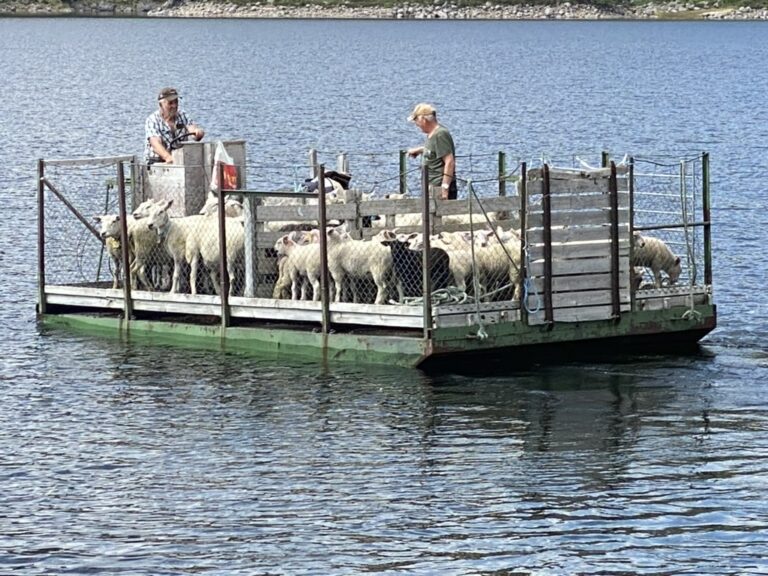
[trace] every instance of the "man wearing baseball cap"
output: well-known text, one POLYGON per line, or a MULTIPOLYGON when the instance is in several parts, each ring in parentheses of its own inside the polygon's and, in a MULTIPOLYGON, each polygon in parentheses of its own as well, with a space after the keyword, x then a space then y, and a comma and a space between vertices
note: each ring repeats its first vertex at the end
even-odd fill
POLYGON ((146 141, 145 146, 145 160, 147 164, 162 162, 169 163, 173 162, 172 150, 181 147, 182 143, 191 137, 199 142, 204 136, 204 130, 192 122, 184 111, 179 110, 179 94, 175 88, 169 87, 160 90, 157 99, 159 108, 147 117, 145 124, 146 141))
POLYGON ((427 173, 430 186, 430 192, 435 198, 452 199, 457 199, 457 185, 455 179, 455 148, 453 139, 448 129, 438 123, 436 116, 437 111, 430 103, 421 103, 416 105, 407 120, 414 123, 428 136, 424 146, 415 147, 408 150, 409 157, 416 157, 423 154, 423 162, 427 169, 427 173))

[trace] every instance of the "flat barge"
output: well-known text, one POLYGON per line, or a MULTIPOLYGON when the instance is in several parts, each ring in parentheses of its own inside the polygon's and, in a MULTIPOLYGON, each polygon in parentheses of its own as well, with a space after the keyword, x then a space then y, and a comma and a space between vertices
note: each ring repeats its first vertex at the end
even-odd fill
POLYGON ((493 360, 514 366, 536 354, 552 359, 567 350, 582 349, 607 358, 640 348, 664 351, 693 346, 717 325, 712 289, 709 159, 707 153, 671 160, 625 158, 617 163, 603 152, 594 168, 580 160, 565 164, 517 162, 511 170, 503 153, 487 172, 462 180, 460 200, 437 200, 423 193, 423 173, 408 173, 401 153, 392 191, 371 193, 337 177, 349 172, 348 159, 339 158, 336 172, 313 160, 306 165, 318 186, 266 191, 247 186, 246 178, 260 171, 246 162, 244 142, 224 142, 237 170, 237 188, 213 195, 213 212, 203 216, 211 180, 224 181, 224 166, 214 164, 212 144, 185 144, 172 165, 143 166, 132 156, 38 161, 38 319, 43 323, 150 343, 159 342, 275 356, 386 364, 428 369, 493 360), (166 220, 133 218, 130 213, 149 199, 168 212, 166 220), (119 233, 106 236, 93 216, 113 213, 119 233), (659 239, 666 248, 655 260, 646 256, 648 238, 659 239), (242 213, 227 215, 230 197, 241 203, 242 213), (173 245, 174 230, 186 230, 182 248, 173 245), (343 240, 316 231, 343 230, 343 240), (154 233, 151 247, 138 229, 154 233), (95 192, 107 180, 105 196, 95 192))

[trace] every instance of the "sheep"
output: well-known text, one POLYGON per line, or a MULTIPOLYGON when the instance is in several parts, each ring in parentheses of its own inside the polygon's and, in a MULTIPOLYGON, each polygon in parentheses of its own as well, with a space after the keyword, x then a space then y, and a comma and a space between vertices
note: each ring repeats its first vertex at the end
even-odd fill
MULTIPOLYGON (((207 268, 216 294, 220 294, 221 290, 218 277, 221 254, 219 238, 219 225, 218 218, 203 218, 201 225, 192 231, 187 243, 187 258, 190 263, 190 284, 193 294, 196 294, 197 269, 201 258, 207 268)), ((235 292, 236 265, 244 250, 245 240, 244 219, 240 217, 227 217, 225 224, 225 230, 227 265, 227 271, 230 279, 229 290, 229 296, 235 292)))
MULTIPOLYGON (((231 195, 227 195, 224 200, 225 212, 225 216, 230 217, 237 217, 242 215, 244 211, 242 202, 238 197, 231 195)), ((209 193, 204 205, 199 212, 199 214, 208 216, 217 214, 218 208, 218 196, 210 192, 209 193)))
POLYGON ((489 286, 492 282, 507 278, 513 287, 512 299, 519 298, 522 292, 521 287, 521 245, 519 237, 514 233, 503 237, 505 241, 501 242, 493 231, 484 231, 480 235, 481 239, 479 247, 475 249, 476 265, 480 295, 487 293, 489 286))
MULTIPOLYGON (((174 200, 170 199, 159 203, 151 210, 149 215, 146 219, 148 229, 154 232, 162 243, 167 254, 173 261, 173 272, 170 293, 180 293, 181 281, 181 276, 184 264, 189 261, 187 242, 190 231, 198 226, 205 220, 215 221, 215 219, 199 215, 171 218, 167 212, 174 200)), ((193 294, 196 293, 194 279, 190 273, 190 285, 193 294)))
MULTIPOLYGON (((380 243, 391 250, 393 269, 398 282, 399 302, 403 302, 404 298, 421 296, 423 292, 422 284, 423 278, 423 250, 413 250, 408 244, 407 239, 392 237, 380 243)), ((431 286, 433 291, 448 288, 451 276, 449 255, 444 249, 431 247, 429 253, 431 286)))
MULTIPOLYGON (((146 220, 139 220, 129 215, 126 220, 126 225, 128 233, 128 242, 131 284, 135 289, 141 289, 142 286, 149 290, 154 289, 154 285, 148 278, 146 272, 148 264, 162 260, 162 252, 159 248, 159 240, 156 234, 147 227, 146 220)), ((101 237, 105 239, 111 239, 119 243, 121 236, 120 220, 118 215, 104 215, 99 217, 101 224, 101 237)), ((146 202, 141 205, 142 210, 147 210, 155 204, 146 202)), ((119 255, 119 247, 115 249, 115 253, 119 255)))
MULTIPOLYGON (((121 235, 120 226, 120 215, 109 214, 94 216, 94 220, 99 223, 99 232, 112 263, 112 273, 113 281, 112 288, 116 290, 119 286, 119 280, 122 267, 122 253, 120 239, 121 235)), ((129 216, 128 223, 133 219, 129 216)))
POLYGON ((661 271, 663 271, 668 275, 670 285, 676 284, 682 271, 681 261, 662 240, 651 236, 644 236, 636 233, 631 266, 650 268, 653 274, 655 287, 659 289, 662 285, 661 271))
POLYGON ((344 232, 338 228, 333 228, 328 231, 328 264, 329 272, 335 284, 335 302, 341 302, 345 279, 349 278, 352 282, 353 301, 357 301, 356 287, 353 280, 371 276, 377 288, 375 304, 385 304, 387 288, 392 269, 392 254, 390 250, 378 242, 355 240, 344 237, 344 232))
POLYGON ((276 242, 274 248, 277 254, 278 277, 273 288, 273 298, 277 299, 282 298, 286 290, 290 285, 290 277, 286 269, 285 263, 290 250, 289 246, 296 245, 305 245, 319 242, 319 231, 315 229, 314 231, 294 231, 279 238, 276 242))
POLYGON ((291 296, 293 300, 307 300, 307 284, 301 283, 302 277, 306 277, 313 290, 312 299, 316 301, 320 299, 320 245, 315 243, 307 244, 298 244, 288 237, 284 236, 283 252, 286 256, 282 265, 283 269, 281 276, 275 286, 274 293, 279 295, 289 284, 291 288, 291 296))

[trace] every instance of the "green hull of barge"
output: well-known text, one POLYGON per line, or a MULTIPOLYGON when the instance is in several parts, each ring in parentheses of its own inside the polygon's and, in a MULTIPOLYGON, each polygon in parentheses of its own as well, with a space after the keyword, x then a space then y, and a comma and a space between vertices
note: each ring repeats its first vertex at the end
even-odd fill
POLYGON ((521 360, 529 360, 533 355, 555 361, 559 356, 576 350, 605 358, 641 350, 669 351, 683 345, 694 345, 716 326, 716 305, 698 305, 692 310, 686 307, 624 313, 618 323, 611 320, 531 326, 516 322, 483 326, 485 337, 478 337, 478 326, 434 329, 429 340, 416 336, 334 332, 324 335, 318 331, 257 326, 221 328, 217 326, 143 319, 126 322, 120 317, 81 313, 47 314, 40 317, 46 326, 67 328, 124 338, 132 342, 160 343, 241 353, 329 362, 357 362, 429 369, 463 365, 477 357, 508 361, 511 368, 521 360))

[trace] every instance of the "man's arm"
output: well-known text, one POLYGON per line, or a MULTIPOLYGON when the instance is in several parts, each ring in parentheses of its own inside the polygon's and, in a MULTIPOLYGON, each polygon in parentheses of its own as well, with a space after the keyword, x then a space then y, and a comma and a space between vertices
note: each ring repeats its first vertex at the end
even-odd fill
POLYGON ((158 136, 150 136, 149 141, 150 145, 154 152, 167 163, 173 163, 173 157, 170 151, 166 149, 162 142, 162 139, 158 136))
POLYGON ((442 180, 441 195, 444 200, 448 198, 450 184, 454 180, 455 170, 455 157, 453 153, 448 153, 443 157, 444 167, 442 180))
POLYGON ((194 137, 196 141, 201 141, 204 136, 204 130, 199 126, 195 124, 186 124, 186 130, 194 137))

